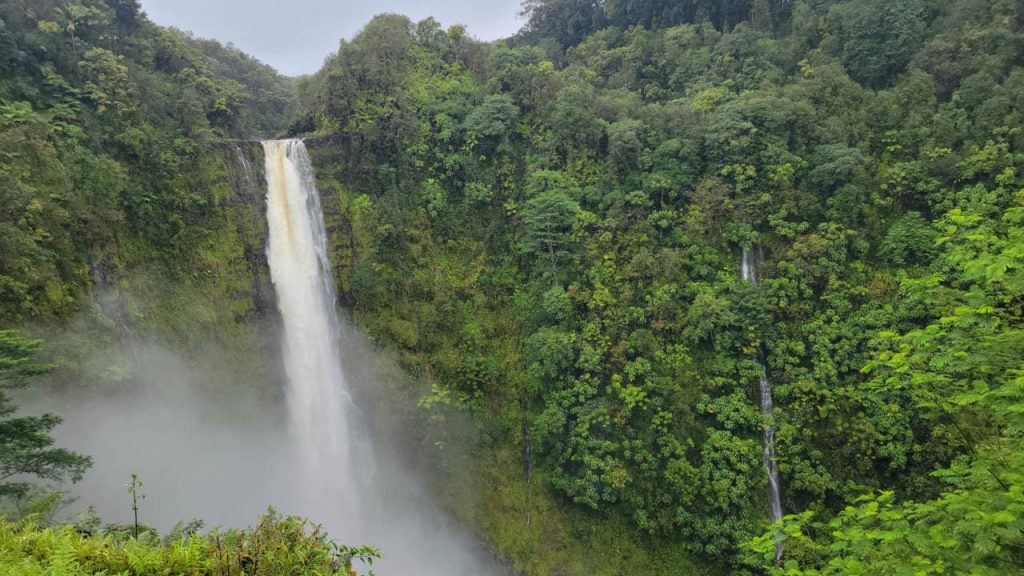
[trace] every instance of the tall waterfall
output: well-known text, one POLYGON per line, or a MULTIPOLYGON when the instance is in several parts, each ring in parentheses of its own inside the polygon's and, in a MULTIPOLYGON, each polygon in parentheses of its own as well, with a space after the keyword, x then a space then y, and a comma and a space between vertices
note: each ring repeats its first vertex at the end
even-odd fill
MULTIPOLYGON (((762 437, 763 449, 762 454, 763 464, 766 470, 769 490, 770 518, 771 522, 775 523, 783 517, 783 510, 781 500, 781 488, 775 450, 775 431, 772 419, 774 409, 772 386, 768 378, 763 349, 758 350, 758 361, 760 365, 759 386, 761 412, 765 419, 762 437)), ((759 250, 756 255, 750 248, 743 248, 741 260, 741 271, 742 279, 755 285, 759 284, 758 273, 758 266, 761 259, 759 250)), ((780 562, 783 554, 783 546, 780 535, 776 535, 776 563, 780 562)))
POLYGON ((365 426, 358 424, 359 413, 351 399, 346 374, 356 374, 360 380, 368 373, 366 350, 359 348, 358 339, 339 321, 324 224, 311 161, 302 140, 264 141, 267 185, 268 261, 283 323, 283 346, 289 419, 300 468, 291 472, 291 483, 301 509, 286 512, 303 514, 327 526, 331 536, 349 544, 367 544, 381 548, 385 560, 375 565, 380 574, 434 576, 455 574, 492 575, 506 572, 477 547, 470 535, 453 525, 432 506, 416 475, 382 442, 376 441, 365 426))
POLYGON ((284 367, 288 382, 287 394, 289 419, 300 453, 304 480, 302 490, 317 508, 340 507, 346 516, 354 514, 356 488, 349 461, 352 445, 347 413, 352 407, 339 353, 339 324, 323 219, 310 159, 302 140, 264 141, 267 181, 268 261, 283 323, 284 367))

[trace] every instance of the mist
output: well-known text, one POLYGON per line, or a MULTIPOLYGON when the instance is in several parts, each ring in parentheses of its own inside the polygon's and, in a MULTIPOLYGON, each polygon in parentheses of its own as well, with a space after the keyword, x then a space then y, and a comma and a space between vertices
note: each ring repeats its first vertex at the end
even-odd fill
MULTIPOLYGON (((401 446, 388 444, 385 438, 367 438, 374 415, 364 412, 353 425, 366 432, 350 459, 361 484, 361 500, 355 510, 339 507, 330 493, 331 477, 314 484, 302 476, 300 449, 289 425, 281 391, 255 391, 250 383, 234 381, 226 366, 199 366, 152 342, 135 342, 131 351, 110 350, 109 357, 90 359, 97 366, 116 366, 128 361, 133 365, 133 376, 108 390, 63 388, 22 400, 29 412, 52 411, 65 419, 55 432, 58 445, 92 456, 95 462, 82 482, 66 487, 74 501, 60 513, 70 519, 93 506, 105 523, 131 523, 130 497, 123 484, 136 472, 143 482, 139 521, 164 533, 180 521, 203 519, 206 528, 250 526, 272 505, 281 514, 302 516, 325 526, 331 539, 347 545, 370 545, 379 549, 385 558, 373 565, 377 575, 509 574, 481 547, 471 533, 451 521, 432 503, 420 471, 401 458, 401 446), (310 486, 326 485, 327 493, 311 492, 310 486)), ((345 322, 341 342, 346 374, 364 405, 386 406, 402 374, 382 353, 345 322)), ((406 438, 419 433, 408 429, 406 438)), ((400 432, 389 437, 403 440, 400 432)))

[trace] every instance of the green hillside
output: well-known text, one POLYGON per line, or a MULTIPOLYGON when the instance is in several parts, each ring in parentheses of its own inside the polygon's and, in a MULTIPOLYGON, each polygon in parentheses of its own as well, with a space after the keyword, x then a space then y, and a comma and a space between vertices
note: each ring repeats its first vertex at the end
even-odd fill
MULTIPOLYGON (((526 27, 507 41, 479 42, 469 30, 387 14, 375 18, 310 77, 287 79, 235 49, 150 23, 133 0, 13 0, 0 4, 0 326, 46 337, 61 381, 108 389, 121 371, 93 372, 87 359, 140 333, 156 339, 198 364, 227 363, 252 394, 275 395, 273 291, 265 265, 262 154, 253 138, 310 135, 340 301, 357 325, 410 375, 376 405, 382 434, 397 434, 429 473, 438 502, 519 572, 530 575, 703 574, 1016 574, 1024 563, 1024 7, 1013 0, 528 0, 526 27), (762 442, 764 427, 773 429, 786 521, 772 528, 762 442), (762 372, 773 387, 774 412, 767 417, 758 405, 762 372), (757 284, 741 278, 741 254, 755 260, 757 284), (786 548, 781 566, 773 561, 777 536, 786 548)), ((13 541, 54 542, 14 524, 0 524, 0 568, 13 541)), ((0 428, 0 467, 9 439, 0 428)))

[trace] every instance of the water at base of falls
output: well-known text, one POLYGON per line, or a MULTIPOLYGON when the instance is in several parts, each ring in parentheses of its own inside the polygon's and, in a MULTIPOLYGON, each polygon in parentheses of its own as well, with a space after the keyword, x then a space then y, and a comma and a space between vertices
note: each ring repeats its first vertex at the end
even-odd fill
POLYGON ((351 545, 367 544, 381 548, 385 559, 374 567, 381 575, 416 574, 423 576, 458 574, 486 575, 506 572, 482 555, 471 539, 449 524, 433 506, 413 475, 385 447, 375 445, 366 431, 356 424, 358 412, 350 397, 342 351, 346 349, 336 307, 336 297, 324 223, 311 160, 301 139, 263 142, 266 163, 268 242, 267 256, 283 326, 282 343, 287 389, 288 416, 302 469, 294 472, 305 509, 295 511, 327 526, 332 538, 351 545))
MULTIPOLYGON (((762 414, 766 421, 763 427, 762 438, 762 460, 767 474, 769 495, 769 511, 770 519, 773 524, 780 520, 783 516, 783 510, 781 500, 781 483, 776 458, 774 432, 772 421, 774 409, 772 385, 768 377, 763 351, 759 351, 758 360, 761 371, 759 378, 760 407, 762 414)), ((742 253, 741 260, 741 273, 742 279, 755 285, 759 283, 757 275, 757 269, 760 257, 755 255, 753 251, 745 248, 742 253)), ((783 554, 783 545, 780 537, 776 535, 776 563, 780 562, 783 554)))

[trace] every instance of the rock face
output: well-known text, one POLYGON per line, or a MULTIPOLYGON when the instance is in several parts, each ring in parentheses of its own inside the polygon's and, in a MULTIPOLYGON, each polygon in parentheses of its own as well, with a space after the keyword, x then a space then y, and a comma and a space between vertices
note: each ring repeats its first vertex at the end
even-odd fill
MULTIPOLYGON (((111 243, 91 247, 89 257, 89 292, 82 297, 82 314, 63 323, 45 327, 48 339, 60 336, 83 341, 83 359, 103 348, 119 347, 126 359, 135 356, 140 343, 149 342, 174 352, 198 366, 218 366, 259 391, 276 395, 281 381, 280 355, 274 335, 280 324, 266 256, 267 230, 263 151, 258 141, 221 141, 198 150, 194 174, 189 174, 186 182, 204 209, 181 215, 184 232, 196 247, 188 253, 171 257, 160 254, 160 249, 137 238, 131 230, 116 228, 111 243)), ((72 364, 70 369, 91 380, 88 369, 72 364)))

